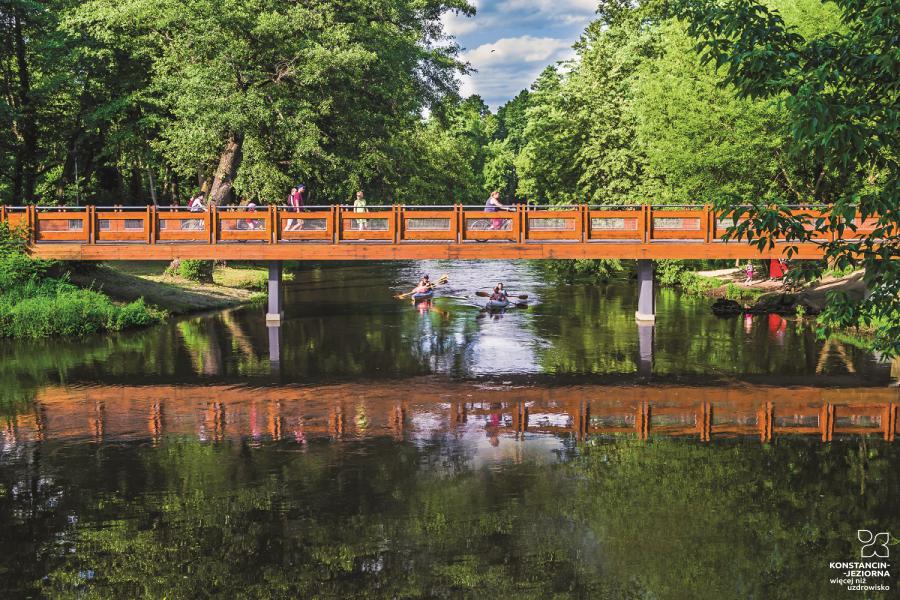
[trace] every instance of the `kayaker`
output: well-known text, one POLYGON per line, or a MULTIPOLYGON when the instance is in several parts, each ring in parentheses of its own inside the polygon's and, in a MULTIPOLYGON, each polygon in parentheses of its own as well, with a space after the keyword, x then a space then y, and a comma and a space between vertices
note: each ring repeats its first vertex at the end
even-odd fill
POLYGON ((493 292, 490 298, 491 301, 508 302, 508 296, 503 286, 503 283, 498 283, 493 290, 493 292))
POLYGON ((430 283, 428 275, 424 275, 420 280, 417 286, 410 292, 405 295, 413 295, 426 293, 432 289, 433 285, 430 283))
POLYGON ((419 285, 413 288, 412 291, 405 295, 409 296, 414 296, 417 294, 423 294, 427 292, 431 291, 431 285, 424 277, 419 280, 419 285))

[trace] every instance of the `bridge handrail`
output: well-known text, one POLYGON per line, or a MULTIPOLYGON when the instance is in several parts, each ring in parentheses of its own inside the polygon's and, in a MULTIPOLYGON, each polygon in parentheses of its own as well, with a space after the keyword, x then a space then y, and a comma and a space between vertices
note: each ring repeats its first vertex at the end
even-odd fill
MULTIPOLYGON (((719 243, 735 212, 740 223, 741 205, 730 210, 718 210, 709 205, 595 204, 535 205, 509 204, 505 210, 489 211, 482 205, 367 205, 364 210, 349 204, 309 205, 297 209, 285 205, 233 206, 211 206, 201 212, 185 206, 17 206, 0 206, 0 220, 29 226, 30 243, 57 242, 99 243, 136 242, 151 244, 162 242, 226 243, 239 241, 277 244, 299 242, 371 242, 400 244, 406 242, 462 243, 484 241, 519 243, 629 241, 644 244, 656 242, 719 243)), ((810 231, 821 214, 815 205, 799 205, 789 208, 794 214, 810 216, 810 231)), ((846 231, 845 237, 854 237, 873 229, 875 216, 864 220, 856 216, 856 232, 846 231)), ((830 234, 814 233, 812 242, 826 240, 830 234)))

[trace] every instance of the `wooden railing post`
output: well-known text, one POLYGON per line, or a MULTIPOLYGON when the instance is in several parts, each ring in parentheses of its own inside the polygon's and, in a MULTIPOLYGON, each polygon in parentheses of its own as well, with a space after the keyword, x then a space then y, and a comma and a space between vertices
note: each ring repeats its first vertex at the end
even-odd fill
POLYGON ((332 206, 333 214, 333 225, 334 229, 333 242, 336 243, 340 243, 342 236, 342 219, 341 208, 339 204, 332 206))
POLYGON ((267 241, 271 244, 277 244, 280 240, 280 227, 277 206, 273 205, 267 205, 268 219, 268 233, 269 233, 267 241))
POLYGON ((465 238, 464 232, 465 224, 462 206, 461 204, 455 204, 453 218, 455 219, 456 227, 456 243, 461 243, 465 238))
POLYGON ((403 208, 399 205, 395 204, 392 207, 392 211, 394 224, 393 239, 393 244, 398 244, 402 238, 403 231, 402 231, 404 220, 403 208))
POLYGON ((218 205, 212 204, 208 213, 207 214, 207 224, 209 236, 209 244, 216 244, 219 234, 218 229, 217 206, 218 205))
POLYGON ((579 212, 580 218, 579 222, 580 236, 580 241, 583 243, 589 239, 589 204, 583 204, 579 206, 579 212))
POLYGON ((652 240, 653 222, 653 215, 651 206, 647 204, 642 204, 643 226, 643 243, 648 243, 652 240))
POLYGON ((28 239, 29 243, 36 243, 38 234, 38 227, 36 206, 32 204, 27 206, 26 213, 26 221, 28 228, 28 239))
POLYGON ((516 237, 516 241, 521 244, 525 242, 527 238, 528 216, 527 212, 528 208, 527 204, 525 205, 519 203, 516 207, 517 223, 515 223, 517 232, 516 237))
POLYGON ((157 210, 156 206, 147 206, 147 241, 151 244, 156 244, 156 236, 157 210))
POLYGON ((86 239, 88 244, 92 245, 96 243, 98 237, 97 230, 99 226, 96 219, 96 209, 95 205, 87 205, 85 218, 86 220, 85 226, 86 230, 86 239))
POLYGON ((705 243, 709 244, 712 240, 712 222, 714 221, 712 213, 712 208, 708 203, 704 208, 704 219, 705 243))
POLYGON ((6 222, 7 218, 6 217, 7 210, 5 205, 0 205, 0 223, 6 222))

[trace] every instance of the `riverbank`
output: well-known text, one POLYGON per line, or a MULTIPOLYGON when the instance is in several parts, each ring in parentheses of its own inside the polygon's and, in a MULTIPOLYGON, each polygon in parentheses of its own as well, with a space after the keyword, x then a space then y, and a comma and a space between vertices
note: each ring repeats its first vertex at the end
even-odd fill
POLYGON ((173 315, 180 315, 211 310, 218 310, 263 300, 267 274, 266 268, 249 265, 226 266, 220 265, 214 268, 211 283, 194 281, 168 271, 168 262, 142 262, 103 263, 70 273, 70 280, 78 286, 99 291, 120 302, 130 302, 142 297, 147 304, 160 308, 173 315))
POLYGON ((827 275, 819 280, 798 289, 787 289, 784 280, 765 279, 747 282, 743 269, 725 269, 723 270, 693 272, 695 277, 705 282, 703 291, 706 296, 717 300, 712 309, 719 314, 739 313, 797 315, 817 315, 824 310, 830 292, 839 291, 847 294, 853 298, 862 298, 865 292, 862 270, 841 276, 827 275))

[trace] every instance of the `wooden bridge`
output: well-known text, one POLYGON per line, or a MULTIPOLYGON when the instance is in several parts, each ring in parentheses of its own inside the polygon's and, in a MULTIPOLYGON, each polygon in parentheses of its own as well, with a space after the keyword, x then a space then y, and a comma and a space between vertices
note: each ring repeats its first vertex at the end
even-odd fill
MULTIPOLYGON (((784 245, 761 251, 745 242, 725 242, 720 238, 733 222, 707 206, 511 206, 509 211, 487 212, 480 206, 374 206, 357 213, 352 206, 309 206, 299 213, 288 207, 267 206, 249 210, 245 207, 213 207, 208 211, 193 212, 183 207, 0 207, 0 220, 28 227, 33 256, 65 260, 170 260, 176 258, 250 260, 535 259, 617 258, 622 259, 689 259, 782 258, 784 245)), ((814 241, 798 245, 796 258, 819 258, 822 250, 814 241)), ((875 226, 875 219, 856 219, 857 235, 869 233, 875 226)), ((795 213, 807 217, 811 228, 821 212, 797 209, 795 213)))
MULTIPOLYGON (((514 206, 492 213, 479 206, 371 206, 363 211, 343 205, 311 206, 299 210, 288 207, 214 207, 196 212, 184 207, 50 207, 44 206, 0 207, 0 220, 27 229, 32 256, 40 258, 95 261, 201 259, 269 261, 269 304, 266 321, 279 322, 282 317, 282 260, 552 259, 637 259, 639 295, 636 320, 650 322, 656 318, 652 259, 754 259, 783 257, 787 241, 762 250, 746 242, 722 240, 726 229, 742 219, 724 216, 708 206, 657 206, 645 204, 629 206, 514 206)), ((820 259, 822 234, 816 232, 810 241, 795 245, 795 259, 820 259)), ((876 226, 876 219, 856 219, 848 237, 869 234, 876 226)), ((795 214, 807 220, 810 232, 823 213, 809 209, 796 209, 795 214)))

